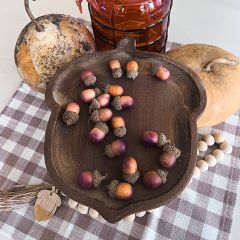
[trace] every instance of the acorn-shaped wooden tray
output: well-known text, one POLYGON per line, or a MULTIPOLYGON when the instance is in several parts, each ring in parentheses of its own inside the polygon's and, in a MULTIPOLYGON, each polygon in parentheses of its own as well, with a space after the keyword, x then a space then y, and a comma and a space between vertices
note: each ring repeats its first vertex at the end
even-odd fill
POLYGON ((130 38, 121 39, 116 50, 89 54, 75 60, 65 66, 57 72, 48 86, 46 94, 46 101, 52 112, 46 132, 45 149, 45 159, 47 168, 55 186, 70 198, 97 211, 109 222, 116 222, 131 214, 156 208, 175 198, 183 191, 190 181, 196 161, 197 153, 197 131, 196 120, 205 108, 206 100, 205 90, 197 76, 191 70, 160 54, 145 52, 136 49, 134 39, 130 38), (94 124, 89 121, 89 105, 80 101, 80 93, 86 88, 80 78, 80 73, 84 70, 92 70, 97 77, 96 86, 101 87, 107 83, 121 85, 124 89, 124 95, 133 96, 135 103, 134 107, 125 111, 117 112, 126 120, 127 135, 123 138, 127 145, 127 154, 121 157, 112 159, 106 158, 103 153, 105 145, 116 139, 111 130, 102 144, 93 144, 87 139, 94 124), (115 179, 122 181, 121 172, 121 164, 126 155, 134 157, 137 161, 140 174, 146 171, 160 168, 158 161, 161 151, 158 147, 147 147, 142 144, 140 139, 143 131, 151 130, 164 133, 182 152, 175 165, 168 173, 167 181, 162 187, 152 190, 143 186, 141 177, 133 186, 134 193, 130 200, 124 201, 113 199, 108 196, 107 187, 111 181, 115 179), (79 188, 77 180, 80 172, 87 170, 98 170, 102 173, 108 173, 109 177, 99 189, 87 190, 79 188), (125 71, 122 79, 114 79, 108 63, 113 59, 118 59, 121 63, 124 70, 128 61, 135 59, 139 64, 139 75, 135 80, 127 79, 125 71), (76 125, 67 127, 62 120, 62 115, 69 101, 77 101, 81 107, 80 118, 76 125), (171 74, 169 81, 158 81, 151 73, 153 63, 161 64, 170 70, 171 74))

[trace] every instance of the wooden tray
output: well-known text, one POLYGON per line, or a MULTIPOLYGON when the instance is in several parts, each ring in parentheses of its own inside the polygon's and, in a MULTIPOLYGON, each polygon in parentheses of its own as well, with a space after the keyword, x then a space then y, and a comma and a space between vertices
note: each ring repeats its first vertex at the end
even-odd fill
POLYGON ((116 222, 131 214, 156 208, 175 198, 184 190, 191 178, 196 161, 197 147, 197 133, 196 120, 205 108, 206 102, 206 93, 198 77, 189 69, 160 54, 140 51, 135 49, 135 41, 129 37, 120 41, 116 50, 89 54, 75 60, 64 67, 54 76, 47 89, 46 96, 46 101, 52 112, 47 128, 45 144, 45 158, 47 169, 56 187, 70 198, 80 203, 88 206, 96 210, 109 222, 116 222), (79 97, 80 92, 85 88, 80 78, 80 72, 86 69, 93 70, 97 77, 98 87, 108 82, 122 85, 125 91, 125 95, 131 95, 135 100, 135 108, 119 113, 125 118, 128 134, 124 137, 128 145, 128 154, 137 159, 140 173, 149 170, 159 168, 158 161, 161 151, 156 148, 148 148, 143 146, 140 141, 140 137, 143 131, 152 130, 165 133, 181 150, 182 154, 173 169, 169 172, 167 183, 157 190, 145 189, 140 180, 134 186, 134 197, 128 201, 120 201, 109 198, 105 187, 95 190, 83 190, 78 187, 77 178, 81 171, 97 169, 104 173, 109 172, 109 179, 103 183, 107 184, 114 179, 122 180, 120 169, 122 158, 114 159, 108 159, 103 156, 104 146, 115 139, 111 132, 102 144, 98 145, 91 144, 88 140, 88 135, 94 124, 88 122, 88 104, 81 103, 79 97), (120 80, 113 79, 108 64, 111 59, 119 59, 124 67, 131 58, 139 62, 139 76, 135 81, 124 78, 120 80), (60 118, 67 103, 73 100, 79 102, 81 107, 80 121, 74 126, 66 127, 60 118), (151 76, 151 69, 152 63, 160 63, 171 71, 171 79, 166 82, 162 82, 151 76))

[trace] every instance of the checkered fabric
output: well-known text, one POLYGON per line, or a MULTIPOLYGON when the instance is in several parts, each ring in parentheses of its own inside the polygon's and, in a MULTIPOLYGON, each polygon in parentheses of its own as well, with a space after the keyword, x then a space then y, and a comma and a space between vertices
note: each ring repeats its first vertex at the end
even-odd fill
MULTIPOLYGON (((59 208, 52 219, 39 223, 34 221, 33 206, 28 207, 11 212, 0 212, 0 233, 11 239, 19 240, 28 239, 41 239, 45 240, 60 239, 107 239, 111 240, 134 239, 183 239, 187 240, 202 239, 228 239, 231 228, 233 212, 236 201, 237 192, 239 187, 240 165, 240 124, 239 112, 229 118, 223 123, 213 128, 201 129, 200 134, 219 131, 223 132, 227 140, 233 147, 233 154, 225 156, 224 160, 218 162, 217 167, 210 168, 208 172, 202 174, 199 180, 194 180, 179 197, 168 204, 141 218, 136 217, 134 223, 124 222, 116 224, 110 224, 99 218, 95 220, 86 215, 82 215, 76 210, 69 208, 65 200, 63 206, 59 208)), ((44 95, 34 91, 22 83, 11 100, 0 116, 0 190, 6 190, 17 184, 28 185, 32 184, 51 183, 45 166, 43 153, 45 132, 50 113, 44 101, 44 95)))

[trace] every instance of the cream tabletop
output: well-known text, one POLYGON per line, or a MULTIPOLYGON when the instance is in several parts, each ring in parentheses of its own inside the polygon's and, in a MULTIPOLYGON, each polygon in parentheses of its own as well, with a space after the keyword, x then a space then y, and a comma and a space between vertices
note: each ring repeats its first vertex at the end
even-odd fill
MULTIPOLYGON (((171 22, 169 32, 169 41, 184 43, 205 43, 215 45, 226 49, 240 56, 240 50, 239 46, 240 38, 240 32, 237 30, 240 17, 240 4, 239 0, 203 0, 199 1, 183 0, 174 0, 171 18, 171 22)), ((13 56, 15 44, 18 36, 23 28, 29 21, 28 17, 24 10, 23 0, 4 1, 0 17, 0 31, 1 35, 0 42, 0 81, 1 85, 0 90, 0 111, 2 111, 19 85, 21 80, 16 70, 13 56)), ((69 1, 63 0, 40 0, 31 3, 32 10, 35 16, 39 16, 51 13, 60 13, 69 14, 89 20, 89 16, 86 2, 84 2, 84 12, 82 16, 79 13, 74 0, 69 1)), ((239 233, 238 228, 240 225, 240 194, 239 192, 232 228, 231 239, 239 239, 239 233)), ((0 239, 6 239, 3 232, 0 231, 0 239)))

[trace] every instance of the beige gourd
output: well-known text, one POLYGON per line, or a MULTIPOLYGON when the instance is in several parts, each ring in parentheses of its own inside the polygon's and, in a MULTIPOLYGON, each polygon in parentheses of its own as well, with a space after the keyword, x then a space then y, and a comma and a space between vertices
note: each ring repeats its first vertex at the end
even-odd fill
POLYGON ((231 53, 223 49, 214 46, 203 44, 188 44, 167 52, 165 54, 184 65, 185 65, 192 69, 201 79, 206 90, 207 98, 207 102, 206 109, 197 121, 198 128, 212 126, 222 122, 228 117, 240 109, 240 68, 239 59, 231 53))

